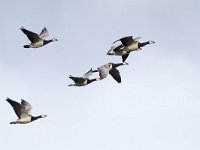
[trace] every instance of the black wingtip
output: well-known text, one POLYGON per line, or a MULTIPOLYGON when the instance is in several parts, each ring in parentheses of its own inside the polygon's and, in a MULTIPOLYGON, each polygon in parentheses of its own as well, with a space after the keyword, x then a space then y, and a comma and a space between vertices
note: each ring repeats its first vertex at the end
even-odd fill
POLYGON ((22 25, 20 29, 23 30, 25 29, 22 25))
POLYGON ((11 100, 11 99, 7 97, 6 100, 7 101, 11 100))
POLYGON ((11 106, 13 102, 13 100, 7 97, 6 100, 11 106))
POLYGON ((114 40, 113 44, 121 40, 119 39, 115 41, 114 40))
POLYGON ((25 100, 21 98, 21 102, 25 101, 25 100))

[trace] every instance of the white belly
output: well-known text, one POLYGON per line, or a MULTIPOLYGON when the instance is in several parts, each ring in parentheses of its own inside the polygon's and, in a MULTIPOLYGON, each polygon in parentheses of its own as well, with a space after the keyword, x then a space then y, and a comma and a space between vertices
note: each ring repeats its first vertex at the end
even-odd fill
POLYGON ((31 116, 28 117, 19 119, 15 122, 18 124, 25 124, 31 122, 31 116))
POLYGON ((96 68, 98 69, 100 78, 102 79, 106 78, 109 73, 110 69, 107 65, 103 65, 103 66, 96 68))
POLYGON ((129 52, 134 51, 138 49, 138 43, 138 42, 131 45, 126 47, 126 50, 129 52))
POLYGON ((40 42, 32 43, 30 44, 31 48, 38 48, 44 46, 43 41, 38 41, 40 42))

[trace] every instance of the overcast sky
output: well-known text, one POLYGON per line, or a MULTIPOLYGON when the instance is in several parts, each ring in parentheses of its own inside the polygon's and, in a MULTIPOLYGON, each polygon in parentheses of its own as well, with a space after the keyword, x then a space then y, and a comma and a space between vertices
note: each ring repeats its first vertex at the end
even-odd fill
MULTIPOLYGON (((90 0, 78 1, 58 0, 54 1, 44 0, 23 0, 17 1, 1 0, 0 7, 1 28, 0 69, 0 112, 1 122, 0 147, 4 150, 20 149, 25 150, 127 150, 200 150, 200 143, 200 85, 199 81, 200 73, 200 52, 199 48, 200 22, 200 1, 194 0, 102 0, 94 1, 90 0), (73 82, 67 77, 70 75, 81 76, 91 68, 95 69, 100 66, 109 62, 120 63, 122 57, 105 55, 115 40, 128 35, 141 36, 140 42, 155 40, 156 44, 148 45, 141 51, 131 53, 127 60, 130 65, 119 67, 123 82, 119 84, 109 76, 103 80, 84 87, 67 87, 73 82), (48 117, 25 125, 10 125, 9 123, 17 119, 17 117, 9 104, 4 100, 8 97, 19 102, 23 98, 33 105, 32 115, 48 114, 48 117), (58 38, 59 42, 51 43, 39 49, 24 49, 23 45, 31 43, 20 30, 21 25, 39 34, 44 26, 48 29, 50 35, 47 39, 58 38)), ((98 75, 94 74, 92 78, 98 75)))

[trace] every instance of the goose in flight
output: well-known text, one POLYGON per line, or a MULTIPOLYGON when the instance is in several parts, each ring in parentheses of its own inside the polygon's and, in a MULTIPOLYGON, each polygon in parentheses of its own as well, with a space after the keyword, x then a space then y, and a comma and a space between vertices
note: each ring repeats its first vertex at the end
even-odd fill
POLYGON ((32 116, 30 113, 30 112, 32 108, 32 106, 26 101, 22 99, 21 100, 21 104, 15 101, 10 99, 11 98, 8 98, 6 99, 8 103, 12 106, 15 112, 18 117, 19 118, 15 121, 9 123, 12 124, 25 124, 29 123, 38 119, 47 117, 47 115, 32 116))
POLYGON ((117 64, 113 63, 108 63, 102 66, 97 68, 98 69, 93 71, 95 72, 99 72, 99 75, 101 80, 107 77, 108 73, 109 74, 119 83, 121 83, 121 78, 119 70, 116 68, 122 65, 127 65, 129 64, 125 62, 123 63, 115 63, 117 64))
POLYGON ((23 27, 20 28, 21 30, 27 37, 31 42, 32 43, 28 45, 24 45, 24 48, 38 48, 43 46, 51 42, 54 42, 59 40, 55 38, 49 40, 45 40, 45 39, 49 34, 46 28, 47 27, 44 27, 39 35, 38 34, 28 30, 23 27))
POLYGON ((146 42, 138 42, 138 40, 142 37, 133 38, 133 36, 127 36, 115 41, 114 43, 113 41, 113 44, 119 41, 121 41, 121 44, 117 46, 112 46, 110 50, 107 53, 107 55, 113 55, 122 56, 122 61, 125 62, 125 61, 129 55, 130 52, 135 51, 141 50, 142 48, 143 47, 148 44, 151 44, 156 43, 154 41, 150 40, 146 42))
POLYGON ((70 86, 84 86, 89 84, 95 81, 99 81, 101 79, 98 77, 93 79, 89 79, 89 78, 94 72, 98 72, 93 70, 92 71, 92 67, 90 70, 81 77, 74 77, 70 75, 69 78, 73 80, 74 82, 74 84, 67 85, 70 86))

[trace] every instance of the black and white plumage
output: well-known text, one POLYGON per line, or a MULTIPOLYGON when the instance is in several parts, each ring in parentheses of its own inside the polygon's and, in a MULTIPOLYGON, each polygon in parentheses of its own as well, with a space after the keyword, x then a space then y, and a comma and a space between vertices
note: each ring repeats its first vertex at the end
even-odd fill
POLYGON ((81 77, 74 77, 70 75, 69 78, 73 80, 74 82, 74 84, 67 85, 70 86, 84 86, 89 84, 95 81, 99 81, 101 79, 98 77, 93 79, 89 79, 89 78, 94 72, 98 72, 93 70, 92 71, 92 67, 90 70, 81 77))
POLYGON ((23 27, 20 28, 22 32, 26 35, 31 42, 32 43, 28 45, 24 45, 24 48, 38 48, 43 46, 51 42, 54 42, 59 40, 55 38, 54 38, 50 40, 45 40, 45 39, 49 34, 46 28, 47 27, 44 27, 39 35, 38 34, 28 30, 23 27))
POLYGON ((121 43, 120 45, 115 45, 111 47, 111 48, 107 53, 107 55, 114 55, 121 56, 127 54, 127 51, 125 51, 124 47, 121 43))
POLYGON ((150 40, 146 42, 140 43, 142 42, 138 42, 138 40, 142 37, 133 38, 133 36, 127 36, 115 41, 114 43, 113 41, 113 44, 119 41, 121 41, 121 44, 117 46, 112 46, 110 50, 107 53, 107 55, 113 55, 122 56, 122 61, 125 62, 125 61, 129 55, 131 53, 129 52, 136 51, 143 49, 141 48, 148 44, 151 44, 156 43, 154 41, 150 40))
POLYGON ((102 66, 97 68, 97 70, 94 70, 99 72, 99 74, 101 80, 107 77, 109 73, 118 83, 121 83, 121 78, 119 70, 116 68, 122 65, 127 65, 129 64, 125 62, 123 63, 116 63, 118 64, 112 63, 108 63, 102 66))
POLYGON ((40 118, 44 118, 48 116, 46 115, 32 116, 30 113, 30 112, 32 108, 32 106, 26 101, 22 99, 21 100, 21 104, 15 101, 10 99, 11 98, 8 98, 6 99, 8 103, 12 106, 15 112, 18 117, 19 118, 15 121, 9 123, 12 124, 26 124, 36 120, 40 118))

